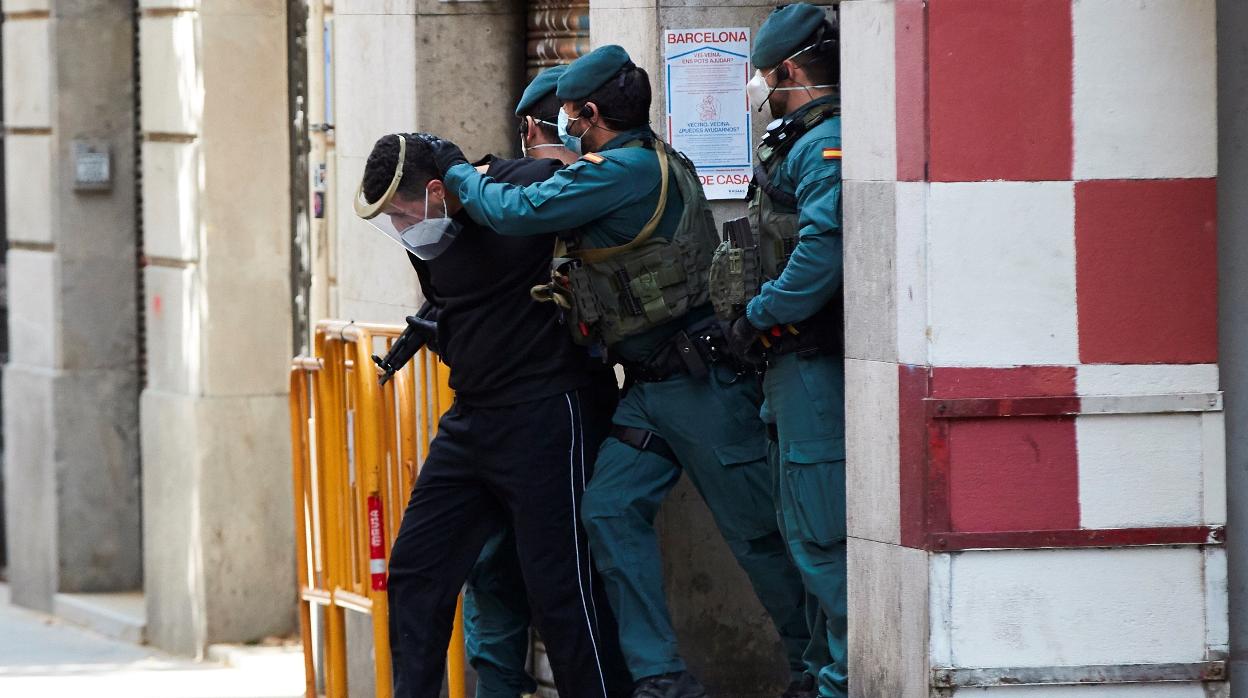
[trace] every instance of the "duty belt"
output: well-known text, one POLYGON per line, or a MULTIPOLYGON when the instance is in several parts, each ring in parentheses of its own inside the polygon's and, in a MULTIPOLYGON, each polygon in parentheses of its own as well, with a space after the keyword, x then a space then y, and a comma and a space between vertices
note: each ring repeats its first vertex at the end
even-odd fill
POLYGON ((841 355, 843 351, 842 323, 841 318, 843 305, 838 297, 818 311, 815 315, 805 320, 788 325, 774 327, 762 334, 765 357, 770 358, 790 354, 797 354, 803 357, 823 355, 841 355))
POLYGON ((809 356, 834 354, 837 348, 820 336, 813 324, 809 320, 790 325, 773 327, 770 331, 762 334, 766 339, 764 354, 767 357, 773 357, 794 354, 801 356, 809 356))
POLYGON ((741 375, 746 368, 737 364, 726 350, 723 334, 715 318, 711 318, 678 332, 644 360, 639 362, 622 362, 627 379, 637 382, 661 382, 680 375, 689 375, 696 378, 708 375, 711 365, 726 361, 741 375))

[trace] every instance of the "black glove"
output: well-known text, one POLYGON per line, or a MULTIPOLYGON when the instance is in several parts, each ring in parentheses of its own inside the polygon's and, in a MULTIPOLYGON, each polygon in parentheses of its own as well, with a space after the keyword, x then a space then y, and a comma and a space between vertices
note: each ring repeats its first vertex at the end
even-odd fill
POLYGON ((427 140, 433 153, 435 163, 440 175, 445 176, 446 172, 452 167, 459 164, 467 164, 468 161, 459 147, 452 142, 438 138, 432 138, 427 140))
POLYGON ((744 314, 729 324, 726 334, 726 338, 729 350, 736 358, 751 364, 758 364, 762 362, 762 351, 759 341, 760 331, 751 324, 744 314))

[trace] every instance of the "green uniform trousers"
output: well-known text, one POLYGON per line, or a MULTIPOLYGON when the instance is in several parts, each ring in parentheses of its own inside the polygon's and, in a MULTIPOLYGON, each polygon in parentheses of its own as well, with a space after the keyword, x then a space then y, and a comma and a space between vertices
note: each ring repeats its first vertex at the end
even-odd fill
POLYGON ((530 608, 517 554, 514 532, 509 527, 488 539, 467 580, 464 597, 465 642, 467 658, 477 675, 476 698, 518 698, 523 694, 536 692, 536 684, 526 670, 529 646, 530 608))
POLYGON ((624 395, 612 421, 619 426, 647 429, 667 441, 679 464, 650 450, 642 451, 609 437, 603 444, 581 506, 592 552, 618 621, 622 649, 634 680, 685 669, 665 599, 660 548, 653 524, 661 502, 685 471, 705 501, 719 529, 780 634, 794 678, 807 670, 802 656, 811 641, 805 616, 805 595, 799 574, 788 557, 777 523, 775 502, 771 495, 766 433, 757 411, 762 398, 756 379, 740 377, 723 365, 714 365, 706 378, 679 376, 663 382, 634 384, 624 395))
POLYGON ((808 606, 812 641, 809 659, 820 667, 816 673, 820 695, 827 698, 847 697, 847 584, 844 379, 844 359, 830 356, 800 357, 792 353, 770 361, 763 383, 765 399, 761 413, 763 421, 774 425, 779 440, 772 445, 773 472, 782 529, 789 551, 810 594, 818 601, 808 606))

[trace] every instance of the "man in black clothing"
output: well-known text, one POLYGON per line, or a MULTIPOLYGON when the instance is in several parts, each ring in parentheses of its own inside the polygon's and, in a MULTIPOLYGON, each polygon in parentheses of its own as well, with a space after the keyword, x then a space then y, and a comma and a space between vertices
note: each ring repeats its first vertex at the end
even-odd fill
MULTIPOLYGON (((485 541, 510 523, 536 626, 545 641, 560 695, 579 698, 628 696, 632 683, 619 652, 615 622, 592 566, 579 514, 580 499, 617 398, 613 374, 571 342, 554 306, 532 302, 530 287, 548 280, 554 235, 504 238, 472 221, 440 181, 428 144, 417 134, 398 134, 379 139, 367 162, 356 208, 420 258, 414 261, 426 298, 438 308, 437 342, 442 360, 449 364, 456 400, 442 420, 411 497, 391 553, 389 587, 395 694, 398 698, 434 698, 440 694, 456 598, 485 541)), ((547 179, 561 164, 555 160, 490 160, 480 167, 493 178, 522 185, 547 179)))
MULTIPOLYGON (((522 698, 537 693, 537 684, 528 671, 528 664, 531 615, 515 549, 514 535, 509 526, 506 532, 491 537, 469 576, 464 592, 464 625, 467 660, 476 673, 476 698, 522 698)), ((558 79, 567 68, 563 64, 542 71, 525 89, 514 111, 519 123, 520 153, 525 156, 557 160, 566 165, 576 161, 580 156, 566 149, 559 140, 556 125, 560 104, 555 93, 558 79)))

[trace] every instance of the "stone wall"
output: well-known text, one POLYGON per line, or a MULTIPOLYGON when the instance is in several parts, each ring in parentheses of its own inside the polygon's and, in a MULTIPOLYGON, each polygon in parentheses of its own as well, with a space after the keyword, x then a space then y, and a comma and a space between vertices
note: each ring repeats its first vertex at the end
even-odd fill
POLYGON ((209 643, 250 641, 293 628, 295 587, 287 395, 291 337, 289 163, 287 112, 286 6, 281 0, 143 0, 140 26, 147 345, 147 387, 142 394, 142 422, 145 577, 149 641, 165 650, 200 655, 209 643))
POLYGON ((56 592, 124 590, 138 588, 141 577, 135 288, 132 35, 130 4, 105 0, 51 3, 47 0, 18 0, 5 3, 4 46, 8 298, 10 303, 9 332, 14 346, 4 370, 5 489, 10 578, 14 602, 47 611, 56 592), (111 187, 102 192, 75 189, 74 143, 79 140, 108 151, 111 157, 111 187))

